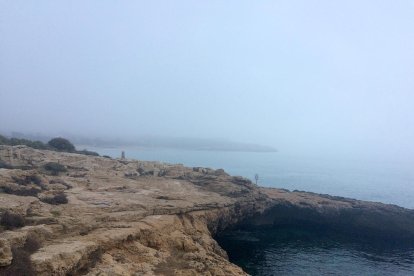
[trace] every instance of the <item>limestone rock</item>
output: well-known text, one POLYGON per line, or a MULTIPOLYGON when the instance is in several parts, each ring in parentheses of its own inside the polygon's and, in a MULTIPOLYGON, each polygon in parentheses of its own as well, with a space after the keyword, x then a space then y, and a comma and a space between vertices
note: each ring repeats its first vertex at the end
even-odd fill
POLYGON ((4 239, 0 239, 0 266, 7 266, 11 264, 12 260, 13 259, 11 250, 10 245, 8 241, 4 239))
POLYGON ((300 221, 305 218, 312 222, 334 223, 348 230, 366 231, 373 234, 414 240, 414 215, 413 211, 386 204, 366 202, 301 192, 291 192, 280 189, 259 188, 246 178, 229 176, 222 169, 214 170, 207 168, 187 168, 180 164, 113 159, 69 153, 33 149, 23 146, 0 146, 0 159, 22 167, 0 169, 0 187, 13 189, 17 194, 0 193, 0 215, 7 210, 23 215, 28 225, 23 228, 0 232, 0 273, 12 262, 11 247, 23 247, 29 235, 33 235, 42 242, 42 247, 31 255, 32 265, 37 275, 202 275, 245 275, 242 269, 229 262, 226 252, 218 245, 213 236, 228 227, 241 224, 274 225, 287 219, 300 221), (39 201, 41 197, 63 191, 69 200, 67 204, 55 205, 39 201), (49 162, 58 162, 66 167, 68 171, 57 176, 50 175, 42 170, 43 165, 49 162), (32 196, 22 192, 30 188, 42 190, 32 196))

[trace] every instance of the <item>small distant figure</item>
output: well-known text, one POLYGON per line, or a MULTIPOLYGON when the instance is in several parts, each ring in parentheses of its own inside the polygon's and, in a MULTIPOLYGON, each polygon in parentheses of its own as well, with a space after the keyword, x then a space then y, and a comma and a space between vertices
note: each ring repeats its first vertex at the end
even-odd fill
POLYGON ((254 175, 256 186, 258 184, 259 176, 256 172, 255 177, 254 175))
POLYGON ((125 151, 122 151, 121 155, 121 159, 125 159, 125 151))

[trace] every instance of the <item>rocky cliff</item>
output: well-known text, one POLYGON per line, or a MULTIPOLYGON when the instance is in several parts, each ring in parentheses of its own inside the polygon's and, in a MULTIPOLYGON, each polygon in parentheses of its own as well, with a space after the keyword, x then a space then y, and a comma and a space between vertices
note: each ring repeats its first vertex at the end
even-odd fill
POLYGON ((244 275, 243 270, 229 262, 226 254, 212 237, 223 229, 240 225, 265 226, 275 227, 284 223, 310 223, 328 225, 346 232, 360 232, 364 234, 392 239, 412 239, 414 235, 414 215, 412 211, 394 206, 319 195, 309 193, 259 188, 244 178, 231 176, 223 171, 204 168, 190 168, 179 165, 131 160, 124 160, 32 149, 24 146, 0 146, 0 208, 2 226, 0 236, 0 275, 106 275, 244 275))

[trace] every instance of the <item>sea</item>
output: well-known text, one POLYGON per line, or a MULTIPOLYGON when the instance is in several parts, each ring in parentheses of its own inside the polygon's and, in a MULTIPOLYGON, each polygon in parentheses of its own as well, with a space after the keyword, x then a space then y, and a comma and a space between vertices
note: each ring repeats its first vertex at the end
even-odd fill
MULTIPOLYGON (((311 155, 277 152, 238 152, 140 148, 92 148, 87 149, 96 151, 102 155, 108 155, 112 157, 121 157, 121 151, 125 151, 126 158, 182 164, 191 167, 207 167, 217 169, 221 168, 232 175, 239 175, 254 180, 254 175, 259 175, 258 184, 262 186, 327 194, 398 205, 410 209, 414 209, 414 170, 411 162, 385 158, 360 158, 349 156, 345 158, 317 155, 311 155)), ((218 242, 227 252, 231 261, 240 266, 251 275, 414 275, 414 244, 366 243, 333 233, 312 229, 300 229, 285 227, 280 229, 254 230, 234 230, 226 232, 218 238, 218 242)))

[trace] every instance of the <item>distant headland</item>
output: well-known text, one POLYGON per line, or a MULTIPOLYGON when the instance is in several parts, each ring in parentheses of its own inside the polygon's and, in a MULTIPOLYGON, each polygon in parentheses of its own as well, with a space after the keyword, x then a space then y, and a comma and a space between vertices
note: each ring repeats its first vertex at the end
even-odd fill
POLYGON ((212 139, 181 137, 151 136, 139 136, 132 138, 124 138, 120 139, 116 138, 89 138, 70 134, 58 135, 28 134, 26 133, 13 132, 9 135, 2 135, 10 138, 25 139, 35 141, 47 142, 52 138, 58 136, 62 136, 69 139, 74 144, 89 147, 107 147, 111 148, 116 147, 128 147, 149 148, 160 149, 158 148, 185 150, 210 151, 222 151, 245 152, 278 152, 275 148, 271 146, 233 141, 221 139, 212 139))

